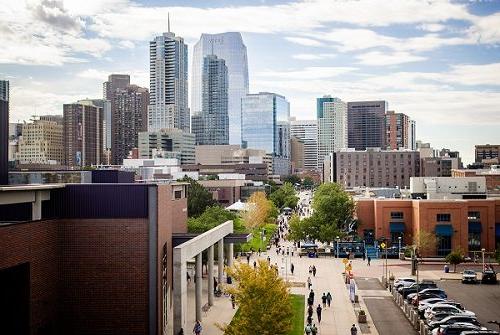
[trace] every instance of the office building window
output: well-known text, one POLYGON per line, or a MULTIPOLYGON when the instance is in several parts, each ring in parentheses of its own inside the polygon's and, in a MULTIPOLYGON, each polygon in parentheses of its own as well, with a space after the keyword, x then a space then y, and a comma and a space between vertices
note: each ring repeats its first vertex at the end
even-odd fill
POLYGON ((448 255, 451 251, 452 250, 451 243, 451 236, 437 236, 437 256, 444 256, 448 255))
POLYGON ((445 214, 437 214, 436 217, 437 222, 450 222, 451 220, 451 214, 447 213, 445 214))
POLYGON ((391 212, 391 219, 403 219, 404 217, 403 212, 391 212))

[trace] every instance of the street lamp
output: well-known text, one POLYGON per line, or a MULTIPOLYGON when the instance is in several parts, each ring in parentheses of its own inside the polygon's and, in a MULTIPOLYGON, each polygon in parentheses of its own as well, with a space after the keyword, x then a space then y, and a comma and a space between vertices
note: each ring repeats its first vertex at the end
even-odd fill
POLYGON ((336 250, 336 258, 339 258, 339 244, 340 240, 339 236, 336 236, 336 243, 337 241, 336 250))
POLYGON ((400 235, 398 238, 398 258, 400 258, 401 250, 401 244, 402 238, 400 235))
POLYGON ((482 269, 484 272, 485 268, 485 248, 483 248, 481 249, 482 257, 482 269))

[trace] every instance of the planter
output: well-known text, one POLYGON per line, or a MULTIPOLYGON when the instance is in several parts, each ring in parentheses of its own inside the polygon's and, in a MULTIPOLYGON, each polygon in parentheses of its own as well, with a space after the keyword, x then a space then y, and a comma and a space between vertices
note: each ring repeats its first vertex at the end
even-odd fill
POLYGON ((367 317, 364 311, 358 311, 356 312, 358 323, 367 323, 367 317))

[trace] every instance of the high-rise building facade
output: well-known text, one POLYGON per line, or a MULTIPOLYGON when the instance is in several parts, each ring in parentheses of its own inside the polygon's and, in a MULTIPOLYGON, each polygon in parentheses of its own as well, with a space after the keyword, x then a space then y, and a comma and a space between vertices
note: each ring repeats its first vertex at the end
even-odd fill
POLYGON ((318 117, 318 162, 323 163, 324 157, 333 152, 343 149, 347 147, 347 104, 338 98, 324 97, 317 100, 319 105, 317 113, 318 117))
POLYGON ((112 164, 122 164, 123 159, 127 158, 131 150, 138 147, 138 133, 147 130, 147 108, 149 101, 149 93, 147 89, 135 85, 131 85, 124 88, 117 88, 113 96, 113 104, 115 109, 113 115, 114 127, 112 149, 112 164))
POLYGON ((103 125, 105 129, 104 145, 105 149, 108 153, 111 152, 113 141, 113 132, 114 116, 116 113, 116 109, 114 103, 114 96, 117 89, 124 89, 130 85, 130 75, 126 74, 112 74, 108 76, 108 81, 103 83, 103 98, 109 102, 109 111, 106 107, 104 111, 103 109, 104 114, 103 125))
POLYGON ((85 100, 70 104, 63 104, 63 130, 64 152, 64 158, 65 164, 71 167, 83 167, 103 163, 103 117, 102 108, 94 105, 89 100, 85 100))
POLYGON ((280 175, 286 175, 290 173, 290 109, 289 102, 282 96, 274 93, 263 92, 256 94, 248 94, 242 100, 242 108, 241 112, 242 118, 241 128, 242 146, 246 148, 259 149, 264 150, 273 157, 273 174, 280 175))
POLYGON ((52 164, 62 164, 64 160, 63 139, 63 125, 53 121, 35 120, 33 122, 24 124, 22 130, 22 135, 19 141, 18 146, 17 161, 21 164, 39 164, 43 165, 52 164))
POLYGON ((138 139, 139 145, 139 158, 177 158, 182 165, 195 163, 195 135, 189 132, 186 132, 179 129, 163 129, 156 132, 141 132, 138 139))
POLYGON ((385 148, 386 144, 385 136, 386 132, 385 117, 387 110, 387 101, 360 101, 358 102, 348 102, 347 106, 348 110, 348 147, 358 150, 365 150, 368 148, 385 148))
POLYGON ((4 185, 8 184, 8 163, 9 141, 9 81, 4 80, 0 80, 0 185, 4 185))
POLYGON ((496 165, 500 163, 500 145, 484 144, 486 145, 475 145, 475 163, 483 163, 485 166, 496 165))
POLYGON ((416 149, 415 140, 416 125, 415 121, 410 119, 408 115, 401 113, 397 113, 393 111, 388 111, 385 116, 386 130, 386 148, 389 149, 396 150, 400 148, 414 150, 416 149))
POLYGON ((290 157, 291 163, 291 170, 292 174, 304 170, 304 153, 305 149, 304 140, 296 137, 295 136, 291 136, 290 141, 291 153, 290 157))
POLYGON ((182 38, 171 32, 166 32, 150 41, 150 101, 148 109, 148 131, 157 131, 161 129, 170 129, 174 128, 181 129, 186 131, 190 131, 190 117, 188 105, 188 51, 187 46, 182 38))
POLYGON ((304 141, 304 147, 303 168, 306 170, 314 170, 318 168, 318 128, 316 120, 296 120, 292 119, 290 123, 290 131, 291 135, 300 139, 304 141))
POLYGON ((203 63, 202 82, 202 109, 200 113, 192 116, 192 132, 196 135, 196 145, 222 145, 229 144, 229 128, 228 105, 228 71, 224 60, 214 55, 209 55, 204 57, 203 63))
POLYGON ((244 44, 240 33, 236 32, 228 32, 219 34, 202 34, 199 41, 195 45, 193 51, 193 59, 191 88, 191 109, 193 115, 197 115, 201 112, 203 105, 203 61, 205 56, 214 54, 219 58, 224 59, 228 72, 228 106, 229 128, 229 143, 241 145, 241 100, 249 91, 247 50, 244 44))

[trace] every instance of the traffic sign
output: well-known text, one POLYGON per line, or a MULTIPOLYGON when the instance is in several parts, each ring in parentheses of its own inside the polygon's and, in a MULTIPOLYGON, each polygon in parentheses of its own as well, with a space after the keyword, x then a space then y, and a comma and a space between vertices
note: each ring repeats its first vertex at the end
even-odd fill
POLYGON ((386 248, 386 244, 385 243, 381 243, 380 245, 382 249, 385 249, 386 248))

